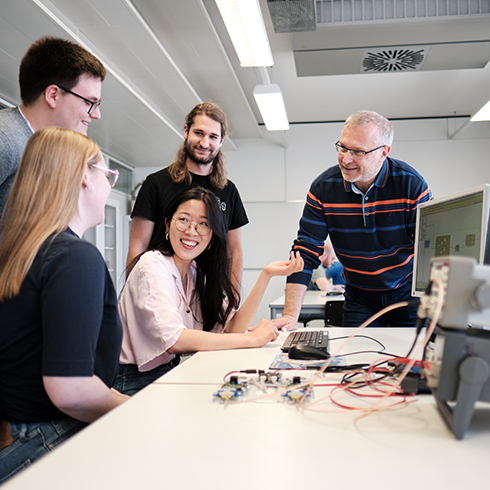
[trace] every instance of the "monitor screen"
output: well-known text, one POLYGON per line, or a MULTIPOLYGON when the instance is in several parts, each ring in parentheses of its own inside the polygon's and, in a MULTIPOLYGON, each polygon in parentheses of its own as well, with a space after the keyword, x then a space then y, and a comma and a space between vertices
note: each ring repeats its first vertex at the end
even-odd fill
POLYGON ((417 209, 412 290, 412 296, 422 296, 429 282, 430 264, 430 258, 448 255, 456 255, 475 258, 478 264, 488 263, 489 255, 487 239, 488 223, 490 212, 490 184, 485 184, 474 188, 421 204, 417 209))

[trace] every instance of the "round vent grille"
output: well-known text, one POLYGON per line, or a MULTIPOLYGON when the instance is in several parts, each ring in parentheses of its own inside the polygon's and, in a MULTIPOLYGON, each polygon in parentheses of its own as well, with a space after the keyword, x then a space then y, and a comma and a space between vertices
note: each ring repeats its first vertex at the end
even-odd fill
POLYGON ((427 49, 423 48, 412 49, 410 48, 384 48, 384 49, 364 51, 361 72, 389 72, 412 71, 420 69, 427 55, 427 49))

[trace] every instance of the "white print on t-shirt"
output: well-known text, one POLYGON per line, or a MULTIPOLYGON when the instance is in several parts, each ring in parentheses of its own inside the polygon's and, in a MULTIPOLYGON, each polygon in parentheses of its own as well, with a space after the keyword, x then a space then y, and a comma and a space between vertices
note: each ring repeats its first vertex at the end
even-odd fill
POLYGON ((218 202, 218 204, 222 211, 225 212, 226 210, 227 205, 226 202, 221 202, 220 198, 218 197, 216 197, 216 198, 218 202))

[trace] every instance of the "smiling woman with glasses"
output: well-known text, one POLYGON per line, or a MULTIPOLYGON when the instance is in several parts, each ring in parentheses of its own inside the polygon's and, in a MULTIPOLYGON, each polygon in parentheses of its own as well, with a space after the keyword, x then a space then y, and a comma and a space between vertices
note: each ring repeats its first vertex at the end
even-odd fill
POLYGON ((86 113, 90 116, 94 109, 96 109, 100 106, 102 102, 101 100, 97 101, 93 101, 86 98, 74 92, 59 85, 58 86, 59 88, 68 93, 82 100, 86 103, 88 107, 88 112, 86 113))
POLYGON ((124 330, 119 373, 115 388, 125 394, 132 395, 178 364, 181 354, 202 351, 258 347, 276 339, 278 332, 270 321, 262 320, 250 333, 246 333, 253 319, 269 281, 274 276, 285 276, 303 269, 303 262, 299 255, 291 257, 289 261, 274 262, 265 267, 249 297, 239 309, 240 297, 233 286, 227 256, 226 234, 221 211, 215 195, 204 188, 196 187, 177 196, 171 203, 164 217, 166 235, 157 243, 150 243, 148 251, 140 255, 130 273, 121 296, 119 307, 124 330))

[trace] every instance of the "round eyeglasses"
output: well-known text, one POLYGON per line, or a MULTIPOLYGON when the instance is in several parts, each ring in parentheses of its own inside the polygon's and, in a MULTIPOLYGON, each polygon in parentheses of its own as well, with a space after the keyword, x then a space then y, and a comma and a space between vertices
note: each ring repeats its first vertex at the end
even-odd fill
POLYGON ((362 158, 366 156, 368 154, 378 150, 387 146, 388 145, 382 145, 374 149, 368 151, 360 150, 355 150, 349 149, 345 147, 339 141, 335 143, 335 145, 337 152, 343 155, 347 154, 349 152, 351 153, 353 157, 358 158, 362 158))
POLYGON ((180 231, 184 232, 188 230, 191 225, 194 225, 196 232, 201 236, 206 236, 212 231, 208 223, 203 221, 198 223, 192 222, 183 216, 178 218, 172 218, 175 222, 176 229, 180 231))
POLYGON ((112 188, 114 187, 118 179, 119 175, 119 171, 117 170, 112 169, 96 164, 89 164, 90 167, 93 168, 103 171, 112 188))
POLYGON ((92 111, 97 108, 101 105, 102 101, 93 101, 86 98, 78 94, 59 85, 58 86, 59 88, 63 90, 63 91, 75 96, 82 100, 87 104, 88 108, 88 115, 91 115, 92 111))

